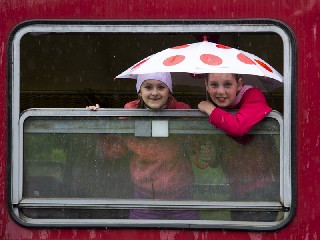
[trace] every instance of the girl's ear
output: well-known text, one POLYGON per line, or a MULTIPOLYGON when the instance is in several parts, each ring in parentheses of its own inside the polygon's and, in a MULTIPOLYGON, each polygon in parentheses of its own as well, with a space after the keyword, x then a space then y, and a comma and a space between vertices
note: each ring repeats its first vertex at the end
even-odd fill
POLYGON ((243 83, 242 78, 239 78, 237 82, 238 87, 237 85, 237 91, 240 91, 243 85, 243 83))

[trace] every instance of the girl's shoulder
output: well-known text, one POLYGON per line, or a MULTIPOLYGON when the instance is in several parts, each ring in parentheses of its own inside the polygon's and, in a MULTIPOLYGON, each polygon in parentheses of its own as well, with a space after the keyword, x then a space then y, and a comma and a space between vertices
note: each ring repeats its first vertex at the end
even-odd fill
POLYGON ((140 100, 137 99, 137 100, 132 101, 125 104, 124 107, 126 109, 137 109, 139 105, 140 100))
POLYGON ((239 103, 238 108, 240 108, 244 106, 253 106, 253 103, 257 109, 267 112, 269 112, 272 110, 270 106, 269 106, 266 98, 263 92, 258 88, 253 87, 249 89, 243 94, 241 101, 239 103))
POLYGON ((187 104, 183 102, 177 102, 176 107, 176 109, 190 109, 190 106, 187 104))
POLYGON ((167 105, 167 109, 190 109, 190 106, 187 104, 186 103, 177 101, 174 97, 170 97, 170 99, 168 101, 167 105))
POLYGON ((256 100, 263 98, 261 99, 265 99, 265 97, 263 93, 260 89, 255 87, 250 87, 252 88, 248 88, 243 94, 243 98, 253 98, 258 99, 256 100))

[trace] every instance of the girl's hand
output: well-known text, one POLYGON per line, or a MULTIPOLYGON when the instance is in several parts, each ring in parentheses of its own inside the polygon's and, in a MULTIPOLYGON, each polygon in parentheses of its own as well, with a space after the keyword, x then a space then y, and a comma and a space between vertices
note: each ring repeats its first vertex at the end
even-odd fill
POLYGON ((195 156, 194 158, 194 162, 195 166, 201 169, 204 169, 210 166, 210 167, 215 168, 219 166, 220 162, 217 158, 216 150, 215 146, 211 143, 211 144, 208 142, 201 145, 200 146, 200 150, 197 142, 195 145, 197 151, 195 156))
POLYGON ((201 169, 204 169, 210 166, 211 168, 215 168, 219 166, 220 164, 220 159, 218 158, 217 151, 217 147, 212 143, 208 142, 200 144, 200 150, 197 142, 195 145, 197 151, 195 156, 194 158, 194 162, 195 166, 201 169))
POLYGON ((100 108, 99 104, 94 105, 96 106, 88 106, 85 108, 93 111, 94 111, 99 109, 100 108))
MULTIPOLYGON (((193 160, 196 167, 200 169, 204 169, 208 167, 209 166, 209 162, 208 160, 210 157, 208 153, 208 152, 203 153, 204 149, 203 146, 200 146, 200 150, 198 143, 195 143, 196 154, 195 155, 193 160)), ((205 151, 208 150, 205 146, 205 151)))
POLYGON ((211 102, 207 101, 203 101, 198 104, 198 109, 202 112, 206 113, 208 115, 212 114, 211 113, 215 108, 215 107, 211 102))
POLYGON ((200 148, 199 158, 201 161, 207 163, 205 164, 209 164, 211 160, 212 156, 211 151, 213 146, 211 146, 208 144, 206 145, 201 145, 200 148))

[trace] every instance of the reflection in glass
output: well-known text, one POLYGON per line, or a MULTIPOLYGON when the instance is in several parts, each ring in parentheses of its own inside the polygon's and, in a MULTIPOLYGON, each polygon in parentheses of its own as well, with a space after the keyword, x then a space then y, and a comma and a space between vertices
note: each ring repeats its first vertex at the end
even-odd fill
MULTIPOLYGON (((24 122, 24 177, 23 198, 74 198, 128 200, 141 200, 142 206, 148 206, 150 200, 160 200, 200 202, 205 205, 209 201, 232 201, 236 202, 253 201, 280 201, 279 192, 280 161, 279 146, 279 125, 276 120, 269 118, 256 125, 249 134, 239 138, 232 138, 226 135, 220 130, 213 128, 204 118, 165 118, 159 120, 168 121, 169 137, 153 137, 151 128, 153 119, 140 117, 121 118, 115 117, 78 118, 64 117, 49 118, 31 117, 24 122), (204 159, 200 149, 204 146, 210 150, 210 160, 204 159), (143 136, 141 128, 149 134, 143 136)), ((209 215, 213 218, 219 217, 219 211, 200 210, 196 212, 202 220, 208 218, 208 212, 216 212, 209 215)), ((238 211, 230 215, 237 220, 242 220, 238 211)), ((39 217, 43 215, 43 209, 41 213, 28 213, 39 217)), ((108 213, 106 217, 113 216, 109 211, 103 210, 108 213)), ((127 213, 117 217, 130 217, 127 213)), ((76 214, 65 209, 64 213, 76 214)))

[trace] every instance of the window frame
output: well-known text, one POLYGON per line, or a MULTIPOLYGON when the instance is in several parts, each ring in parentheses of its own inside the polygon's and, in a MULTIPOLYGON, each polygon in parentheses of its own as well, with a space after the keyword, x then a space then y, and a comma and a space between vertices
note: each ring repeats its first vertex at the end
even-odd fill
MULTIPOLYGON (((103 22, 85 21, 81 22, 65 21, 32 21, 21 24, 10 35, 8 54, 9 58, 8 77, 9 82, 8 107, 8 129, 9 133, 8 142, 9 149, 8 158, 9 169, 8 173, 9 181, 9 203, 12 208, 12 215, 19 223, 29 226, 109 226, 120 227, 129 226, 150 227, 154 226, 190 228, 220 228, 266 230, 278 229, 289 222, 294 213, 295 199, 294 195, 295 183, 293 174, 294 170, 294 151, 292 147, 294 143, 294 124, 295 96, 295 43, 291 31, 281 22, 270 20, 237 20, 233 21, 153 21, 149 22, 141 21, 128 22, 124 21, 107 21, 103 22), (245 222, 197 221, 182 221, 152 220, 148 221, 142 220, 131 222, 127 220, 116 223, 108 223, 104 220, 85 219, 74 224, 65 220, 43 221, 20 219, 16 205, 21 204, 32 204, 32 202, 21 201, 22 197, 23 174, 21 158, 23 151, 23 146, 21 142, 21 122, 20 105, 20 40, 26 33, 42 33, 40 32, 77 33, 82 32, 95 33, 128 33, 132 32, 145 33, 202 32, 274 32, 282 37, 284 53, 283 65, 284 85, 284 110, 282 122, 280 156, 283 157, 280 178, 280 199, 291 208, 284 221, 267 223, 245 222)), ((74 109, 79 113, 89 116, 103 114, 108 114, 100 111, 93 113, 86 110, 74 109)), ((61 109, 55 109, 54 113, 63 116, 70 114, 69 110, 61 109)), ((43 109, 37 111, 42 114, 50 114, 43 109)), ((201 114, 196 110, 191 110, 191 114, 201 114)), ((125 110, 116 109, 114 113, 119 110, 122 116, 125 110)), ((181 117, 179 111, 174 111, 181 117)))
MULTIPOLYGON (((168 209, 175 209, 182 206, 187 209, 226 210, 243 209, 271 211, 283 211, 290 208, 287 201, 280 195, 280 202, 265 201, 254 202, 247 201, 243 202, 235 201, 193 201, 148 200, 119 199, 115 200, 108 199, 80 198, 75 198, 71 199, 65 198, 25 198, 21 197, 17 203, 15 203, 16 208, 53 208, 64 209, 81 207, 84 209, 101 209, 105 208, 117 209, 135 207, 146 207, 161 208, 165 206, 168 209)), ((30 109, 22 113, 19 123, 20 141, 19 145, 23 147, 24 123, 28 118, 47 117, 45 118, 56 117, 72 118, 76 117, 78 118, 113 117, 145 117, 153 119, 157 119, 165 117, 176 118, 202 118, 207 119, 207 115, 195 109, 186 111, 181 110, 150 111, 142 109, 131 110, 119 109, 109 109, 105 108, 98 111, 89 111, 85 109, 30 109)), ((154 226, 154 224, 166 225, 170 223, 171 227, 177 224, 188 226, 210 226, 216 221, 212 220, 143 220, 139 221, 130 219, 77 219, 78 224, 84 224, 89 221, 96 224, 103 222, 109 226, 116 226, 120 224, 129 225, 142 225, 154 226)), ((34 219, 24 216, 24 220, 30 224, 34 224, 38 226, 59 224, 60 225, 72 224, 75 219, 34 219)), ((266 117, 274 119, 279 123, 280 148, 282 148, 283 136, 283 120, 281 114, 276 111, 272 111, 266 117)), ((68 129, 64 128, 58 133, 74 133, 74 129, 68 129)), ((23 167, 23 151, 21 151, 19 158, 19 165, 23 167)), ((274 222, 264 223, 266 227, 274 226, 279 223, 275 221, 274 222)), ((225 227, 233 225, 235 221, 228 221, 222 225, 225 227)), ((283 165, 283 155, 280 150, 280 170, 283 165)), ((286 181, 280 172, 280 187, 286 181)), ((93 133, 91 129, 80 129, 82 133, 93 133)), ((244 221, 237 224, 241 226, 247 226, 249 222, 244 221)), ((21 167, 18 178, 23 179, 23 171, 21 167)), ((219 129, 213 129, 218 134, 225 134, 219 129)), ((98 130, 94 129, 94 133, 104 133, 98 130)), ((259 222, 255 222, 254 225, 259 225, 259 222)), ((255 130, 250 130, 253 135, 255 130)), ((20 194, 22 195, 22 188, 20 194)))

